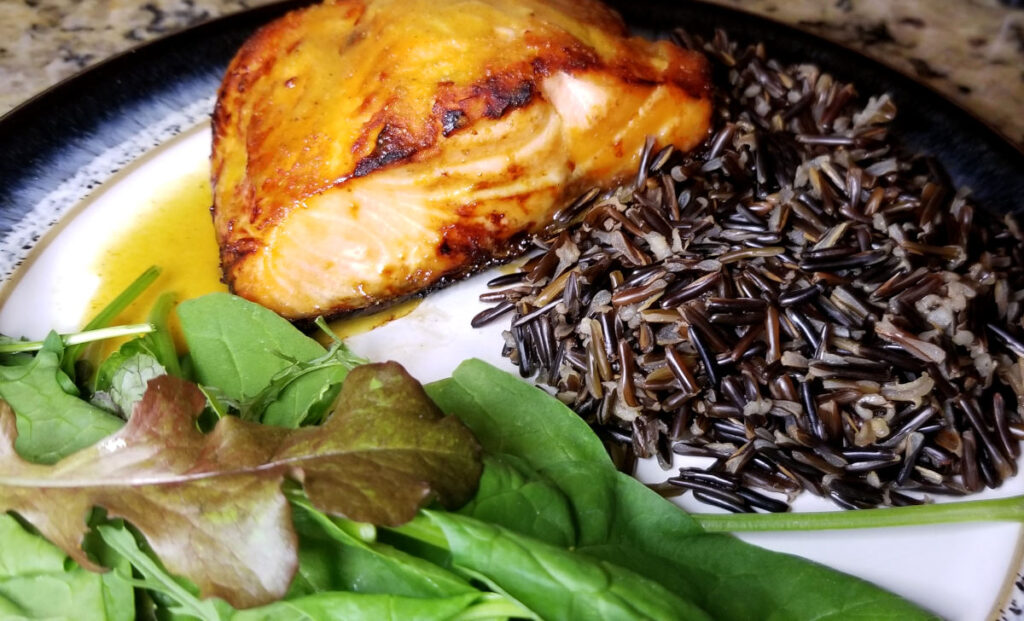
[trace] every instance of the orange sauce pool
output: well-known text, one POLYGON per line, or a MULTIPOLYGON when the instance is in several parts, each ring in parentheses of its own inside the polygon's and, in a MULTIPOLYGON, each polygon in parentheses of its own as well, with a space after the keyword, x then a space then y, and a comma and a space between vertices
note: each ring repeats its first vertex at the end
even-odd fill
MULTIPOLYGON (((110 240, 94 266, 94 272, 99 276, 100 284, 88 306, 82 321, 83 325, 119 294, 148 267, 155 265, 162 269, 161 276, 115 320, 113 325, 145 322, 155 301, 163 293, 172 292, 178 301, 217 291, 227 291, 226 286, 220 280, 219 256, 209 209, 213 201, 207 170, 204 165, 155 194, 156 198, 141 205, 137 216, 127 229, 110 240)), ((97 344, 89 353, 90 360, 101 360, 118 348, 123 341, 112 340, 97 344)), ((180 351, 184 346, 176 314, 171 312, 170 328, 180 351)))

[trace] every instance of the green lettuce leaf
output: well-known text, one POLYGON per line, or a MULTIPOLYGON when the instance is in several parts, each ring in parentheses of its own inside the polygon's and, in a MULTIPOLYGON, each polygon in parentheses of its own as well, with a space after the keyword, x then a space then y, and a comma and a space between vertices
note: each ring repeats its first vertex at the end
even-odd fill
POLYGON ((96 505, 134 524, 169 570, 193 581, 204 595, 217 595, 238 608, 264 604, 284 595, 297 565, 295 537, 288 502, 281 488, 286 475, 301 482, 313 506, 327 513, 390 526, 410 520, 419 508, 436 499, 445 507, 458 507, 473 495, 480 473, 479 449, 472 436, 456 418, 442 416, 420 386, 396 363, 361 366, 349 374, 329 419, 321 426, 290 431, 225 416, 207 436, 196 430, 196 418, 207 401, 195 385, 167 375, 154 379, 123 430, 50 466, 27 463, 13 450, 16 434, 13 416, 8 408, 0 408, 0 510, 17 512, 85 568, 97 568, 81 548, 88 512, 96 505))

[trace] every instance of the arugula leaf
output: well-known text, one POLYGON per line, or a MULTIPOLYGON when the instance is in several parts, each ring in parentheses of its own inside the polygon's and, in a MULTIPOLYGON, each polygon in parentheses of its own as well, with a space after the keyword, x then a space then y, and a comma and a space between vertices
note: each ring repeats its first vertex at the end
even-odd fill
MULTIPOLYGON (((139 337, 128 341, 121 345, 119 349, 110 354, 98 367, 93 377, 92 390, 94 394, 98 392, 109 392, 113 379, 114 374, 131 358, 143 355, 158 360, 146 340, 139 337)), ((125 413, 131 413, 129 408, 125 413)))
POLYGON ((16 435, 11 411, 0 406, 0 511, 15 510, 84 567, 97 568, 79 546, 86 528, 85 517, 92 506, 104 507, 112 516, 124 518, 136 526, 168 569, 195 582, 204 595, 216 595, 239 607, 259 605, 283 596, 298 563, 288 503, 280 487, 286 474, 299 478, 313 506, 328 513, 381 524, 398 524, 412 518, 419 507, 437 498, 443 506, 458 507, 472 495, 480 473, 479 450, 473 438, 456 418, 442 416, 417 383, 395 363, 360 366, 348 376, 331 417, 321 426, 291 431, 224 417, 207 437, 196 429, 196 419, 206 401, 196 386, 167 374, 153 380, 127 425, 118 433, 51 466, 26 463, 12 449, 16 435))
POLYGON ((115 412, 127 418, 133 404, 141 397, 146 381, 157 375, 168 373, 182 378, 182 371, 167 321, 174 302, 174 294, 166 293, 160 296, 150 313, 148 325, 152 328, 148 333, 126 342, 104 360, 94 374, 92 380, 93 401, 103 403, 112 402, 115 406, 115 412), (133 376, 137 378, 140 374, 146 379, 140 382, 136 379, 130 388, 125 382, 132 383, 133 376))
POLYGON ((131 571, 125 560, 112 563, 113 570, 104 574, 96 574, 69 562, 64 552, 41 537, 27 532, 12 516, 0 515, 0 590, 0 615, 5 619, 94 619, 98 621, 127 621, 134 618, 134 598, 131 583, 131 571))
POLYGON ((164 595, 174 603, 169 612, 205 621, 222 621, 231 615, 232 609, 222 600, 200 600, 197 596, 193 585, 183 584, 169 574, 159 561, 152 558, 141 549, 134 536, 123 524, 104 524, 98 526, 96 530, 105 544, 117 552, 124 558, 129 560, 131 564, 142 576, 139 586, 164 595))
POLYGON ((217 419, 219 419, 229 415, 232 408, 239 410, 239 405, 225 395, 218 389, 212 386, 196 385, 207 399, 207 403, 217 419))
POLYGON ((273 387, 267 391, 275 393, 273 400, 261 399, 259 395, 252 401, 239 405, 240 416, 252 420, 259 420, 264 423, 292 429, 309 424, 317 424, 322 421, 339 391, 342 383, 351 367, 331 364, 305 373, 297 373, 286 379, 283 388, 273 387))
POLYGON ((121 413, 129 414, 136 404, 142 400, 149 381, 167 373, 166 369, 153 357, 147 354, 136 354, 126 359, 122 363, 114 372, 110 380, 109 394, 111 399, 121 413))
POLYGON ((97 529, 104 542, 129 560, 142 576, 139 586, 160 594, 171 603, 166 611, 172 614, 202 621, 244 621, 290 619, 328 620, 333 619, 355 619, 404 621, 408 619, 445 620, 454 618, 460 613, 478 611, 490 615, 464 618, 498 618, 521 610, 494 601, 494 597, 471 588, 457 594, 410 596, 387 594, 336 592, 317 593, 292 598, 249 610, 237 611, 222 600, 200 600, 192 585, 182 583, 168 573, 158 560, 152 558, 140 548, 131 532, 123 526, 101 525, 97 529))
POLYGON ((9 366, 0 366, 0 395, 16 413, 18 438, 15 448, 25 459, 39 463, 52 463, 78 450, 91 445, 120 428, 123 421, 103 410, 87 403, 65 390, 74 386, 60 368, 63 349, 59 336, 52 333, 44 346, 30 362, 9 366))
POLYGON ((251 399, 239 404, 239 415, 245 420, 261 420, 265 423, 291 428, 296 428, 305 423, 318 423, 336 395, 349 370, 366 361, 353 355, 342 343, 336 343, 323 355, 310 361, 292 360, 290 364, 275 375, 267 386, 251 399))
MULTIPOLYGON (((677 593, 684 594, 717 619, 763 618, 768 610, 772 618, 838 619, 842 618, 919 619, 934 617, 900 598, 866 582, 795 557, 758 548, 727 535, 707 534, 691 516, 630 477, 615 471, 600 442, 581 419, 558 400, 479 360, 469 360, 458 367, 451 378, 426 387, 443 411, 457 414, 480 440, 487 453, 507 451, 527 462, 539 476, 557 486, 571 504, 579 530, 577 544, 580 552, 627 567, 677 593), (743 597, 735 597, 735 585, 743 585, 743 597), (527 429, 541 430, 529 437, 527 429)), ((524 520, 522 515, 513 515, 501 521, 505 526, 532 536, 536 520, 524 520)))

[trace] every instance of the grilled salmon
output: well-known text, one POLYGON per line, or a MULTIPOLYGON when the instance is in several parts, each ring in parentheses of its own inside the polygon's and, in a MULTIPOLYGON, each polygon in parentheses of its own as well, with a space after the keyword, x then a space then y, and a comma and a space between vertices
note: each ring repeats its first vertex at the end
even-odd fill
POLYGON ((220 89, 213 119, 213 215, 225 281, 236 293, 294 319, 339 314, 405 297, 523 251, 523 240, 545 227, 562 204, 589 186, 617 184, 634 171, 646 137, 687 150, 706 137, 711 111, 708 70, 703 57, 667 42, 630 37, 618 14, 592 0, 338 0, 295 11, 255 33, 232 60, 220 89))

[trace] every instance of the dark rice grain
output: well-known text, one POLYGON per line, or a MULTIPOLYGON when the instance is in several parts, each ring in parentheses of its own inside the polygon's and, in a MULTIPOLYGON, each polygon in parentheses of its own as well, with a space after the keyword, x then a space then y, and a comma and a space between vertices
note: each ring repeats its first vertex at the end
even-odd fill
POLYGON ((589 190, 558 212, 551 232, 535 240, 540 252, 517 273, 497 277, 481 299, 496 304, 473 319, 476 326, 513 313, 505 352, 526 377, 535 376, 597 428, 622 468, 630 468, 637 457, 656 456, 666 468, 671 453, 716 458, 709 470, 682 469, 657 489, 690 492, 697 500, 733 511, 781 511, 799 490, 827 497, 843 508, 919 504, 934 494, 959 495, 998 485, 1016 473, 1024 422, 1024 234, 1014 220, 978 210, 933 159, 908 154, 888 129, 897 110, 888 96, 861 98, 852 85, 839 83, 811 64, 784 66, 766 57, 762 46, 739 47, 720 32, 709 42, 679 30, 674 37, 683 45, 704 51, 718 66, 716 124, 703 148, 687 155, 647 141, 633 181, 610 191, 589 190))

